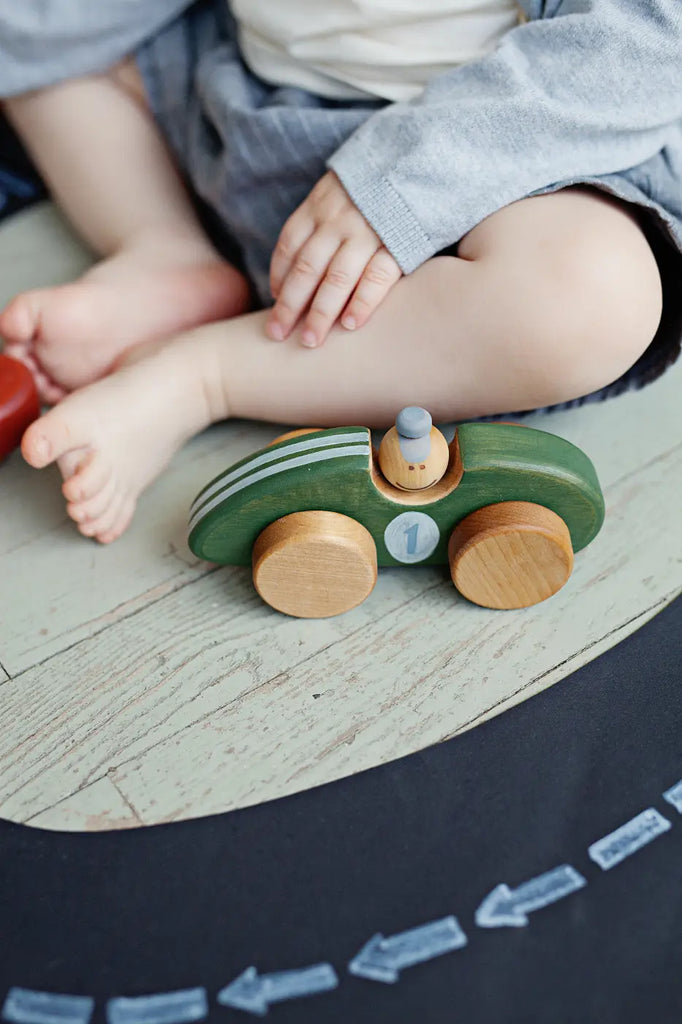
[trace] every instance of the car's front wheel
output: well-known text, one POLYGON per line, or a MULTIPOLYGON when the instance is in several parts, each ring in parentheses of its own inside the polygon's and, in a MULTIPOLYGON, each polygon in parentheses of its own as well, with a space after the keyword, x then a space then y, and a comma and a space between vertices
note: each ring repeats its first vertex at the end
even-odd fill
POLYGON ((573 551, 569 530, 562 518, 546 507, 529 502, 511 501, 486 506, 468 515, 457 524, 450 539, 448 553, 452 580, 459 591, 470 601, 489 608, 512 609, 533 605, 553 595, 567 582, 573 568, 573 551))
POLYGON ((377 580, 377 559, 375 543, 369 531, 354 519, 338 513, 326 511, 304 511, 287 515, 271 524, 260 533, 253 547, 253 579, 255 588, 263 599, 274 608, 289 615, 306 618, 319 618, 337 615, 359 605, 371 592, 377 580))

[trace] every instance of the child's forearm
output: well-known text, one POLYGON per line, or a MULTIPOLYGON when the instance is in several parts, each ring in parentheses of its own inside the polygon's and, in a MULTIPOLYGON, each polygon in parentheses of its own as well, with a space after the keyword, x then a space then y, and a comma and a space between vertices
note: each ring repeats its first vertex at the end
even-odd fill
POLYGON ((441 250, 453 244, 484 219, 513 202, 565 182, 593 179, 640 165, 671 145, 677 152, 682 106, 682 6, 679 0, 567 0, 544 4, 524 0, 525 7, 536 12, 534 19, 508 32, 492 53, 434 76, 417 103, 391 103, 372 113, 326 162, 406 274, 441 250))
POLYGON ((195 215, 160 133, 144 102, 144 89, 131 61, 107 74, 72 80, 4 101, 3 108, 42 174, 50 190, 77 232, 100 255, 111 255, 133 237, 165 229, 196 231, 195 215))

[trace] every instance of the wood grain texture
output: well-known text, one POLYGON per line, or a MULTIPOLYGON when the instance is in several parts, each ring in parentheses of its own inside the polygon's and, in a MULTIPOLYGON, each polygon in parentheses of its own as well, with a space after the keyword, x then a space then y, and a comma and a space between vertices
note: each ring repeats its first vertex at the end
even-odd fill
POLYGON ((286 614, 306 618, 320 618, 338 615, 355 607, 368 597, 375 585, 377 577, 376 549, 370 534, 362 525, 346 516, 324 511, 310 511, 291 514, 271 524, 259 536, 253 548, 253 579, 256 590, 269 605, 286 614))
MULTIPOLYGON (((609 495, 616 519, 623 509, 643 523, 637 550, 623 550, 621 532, 599 535, 593 560, 578 563, 569 584, 545 604, 501 615, 458 601, 450 583, 440 582, 394 612, 377 616, 368 626, 275 678, 193 728, 194 738, 159 744, 143 758, 120 766, 113 777, 144 820, 173 820, 193 813, 194 773, 201 773, 203 805, 211 811, 256 803, 354 773, 442 740, 541 690, 583 664, 640 623, 632 620, 632 594, 637 593, 648 609, 672 599, 680 591, 682 542, 675 547, 660 532, 667 513, 658 500, 677 492, 676 485, 653 497, 662 470, 670 481, 682 471, 682 447, 675 454, 652 467, 650 472, 626 481, 609 495), (201 767, 201 727, 210 733, 214 764, 201 767), (167 778, 168 792, 162 797, 154 788, 154 778, 167 778), (181 752, 188 769, 181 775, 173 766, 181 752)), ((381 574, 374 595, 392 585, 400 570, 381 574)))
POLYGON ((186 524, 190 499, 202 482, 224 464, 226 452, 236 459, 259 443, 266 444, 277 430, 237 422, 216 427, 193 441, 178 455, 169 469, 141 499, 139 513, 122 541, 108 547, 83 539, 65 513, 58 472, 53 468, 39 472, 26 465, 17 451, 0 466, 0 660, 12 677, 83 639, 101 634, 112 624, 130 616, 210 572, 212 567, 194 556, 187 547, 186 524))
MULTIPOLYGON (((499 614, 460 600, 444 569, 384 569, 371 596, 342 617, 310 621, 287 618, 265 607, 253 590, 248 569, 215 568, 197 562, 184 545, 190 498, 223 468, 269 443, 283 428, 237 422, 212 428, 188 446, 144 498, 131 530, 108 550, 81 539, 66 518, 56 471, 32 472, 15 453, 0 468, 0 662, 13 678, 0 684, 0 816, 54 828, 106 828, 119 821, 150 823, 195 817, 303 789, 416 750, 472 726, 549 686, 627 635, 679 592, 682 585, 682 535, 679 517, 682 458, 682 363, 645 390, 576 410, 534 415, 523 421, 567 438, 592 458, 607 498, 607 520, 562 590, 541 606, 499 614)), ((19 289, 73 277, 76 248, 48 207, 7 223, 0 231, 0 301, 19 289)))
POLYGON ((679 589, 682 542, 674 546, 662 528, 682 469, 682 444, 633 477, 624 477, 607 495, 615 525, 635 519, 641 523, 638 546, 624 550, 621 530, 605 531, 595 540, 593 560, 578 562, 570 583, 543 605, 500 615, 462 601, 438 569, 383 572, 370 599, 343 617, 301 623, 268 610, 253 593, 246 571, 225 568, 165 598, 162 609, 152 606, 4 685, 0 754, 0 813, 23 821, 108 774, 143 822, 178 819, 261 801, 366 768, 437 741, 473 723, 504 701, 524 699, 560 669, 564 674, 589 658, 591 649, 632 619, 632 593, 650 608, 679 589))
POLYGON ((80 790, 64 800, 29 819, 26 824, 41 829, 63 831, 94 832, 136 828, 140 827, 142 823, 133 810, 120 794, 108 776, 80 790))
POLYGON ((549 509, 526 502, 503 502, 477 510, 465 518, 453 531, 448 548, 451 577, 456 587, 468 600, 488 608, 507 609, 528 607, 554 595, 569 579, 573 566, 573 553, 569 531, 562 519, 549 509))
MULTIPOLYGON (((248 569, 223 568, 187 585, 12 679, 1 688, 3 727, 0 731, 0 816, 24 821, 100 779, 110 776, 127 761, 146 757, 158 743, 177 740, 181 747, 186 730, 199 721, 205 742, 204 757, 214 766, 224 758, 223 750, 212 749, 211 722, 213 717, 288 669, 294 669, 353 633, 363 634, 375 616, 383 619, 439 581, 433 573, 399 573, 390 587, 378 585, 370 600, 341 617, 302 622, 268 609, 254 590, 248 569)), ((264 720, 252 737, 257 746, 259 735, 278 730, 275 722, 264 720)), ((181 755, 176 767, 180 774, 193 771, 181 755)), ((202 787, 201 773, 185 781, 202 787)), ((153 790, 165 789, 167 783, 159 776, 153 790)))
POLYGON ((276 445, 283 441, 305 436, 312 433, 315 433, 322 429, 317 427, 305 427, 303 428, 299 428, 285 432, 275 437, 269 444, 269 446, 276 445))

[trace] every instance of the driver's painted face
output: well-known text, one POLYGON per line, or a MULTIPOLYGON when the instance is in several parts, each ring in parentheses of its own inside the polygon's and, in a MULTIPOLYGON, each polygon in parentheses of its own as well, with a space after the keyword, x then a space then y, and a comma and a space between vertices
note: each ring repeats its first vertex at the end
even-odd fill
POLYGON ((446 471, 449 460, 449 449, 443 434, 433 426, 428 434, 428 438, 424 438, 429 448, 428 455, 421 461, 411 461, 406 459, 403 451, 407 446, 401 440, 395 426, 387 432, 381 443, 379 451, 379 463, 382 473, 389 482, 403 490, 421 490, 431 486, 439 481, 446 471))

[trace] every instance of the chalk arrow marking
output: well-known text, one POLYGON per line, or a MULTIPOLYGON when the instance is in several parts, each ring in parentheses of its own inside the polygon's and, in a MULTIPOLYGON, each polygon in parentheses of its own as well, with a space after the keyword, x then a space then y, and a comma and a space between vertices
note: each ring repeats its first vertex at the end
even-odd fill
POLYGON ((3 1019, 11 1024, 89 1024, 94 1008, 94 1000, 90 997, 52 993, 13 987, 9 991, 0 1015, 3 1019))
POLYGON ((243 1010, 259 1016, 265 1016, 271 1003, 312 995, 334 989, 338 986, 338 979, 332 966, 326 962, 301 969, 277 972, 259 976, 255 967, 249 967, 237 978, 217 994, 217 1001, 222 1005, 243 1010))
POLYGON ((604 870, 609 870, 670 829, 672 824, 654 808, 648 808, 616 830, 589 846, 588 856, 604 870))
POLYGON ((208 1014, 208 1003, 206 990, 202 987, 183 990, 136 997, 118 997, 109 1000, 106 1007, 107 1024, 191 1024, 204 1019, 208 1014))
POLYGON ((512 890, 505 884, 498 885, 486 896, 475 913, 475 919, 478 926, 490 928, 504 926, 521 927, 528 924, 527 914, 551 904, 578 890, 587 884, 583 876, 570 865, 563 865, 527 882, 512 890))
POLYGON ((349 973, 376 981, 393 983, 399 980, 399 971, 444 954, 464 947, 468 940, 455 917, 450 917, 412 929, 385 939, 380 933, 374 936, 348 965, 349 973))
POLYGON ((663 793, 663 798, 677 810, 682 815, 682 779, 672 787, 663 793))

